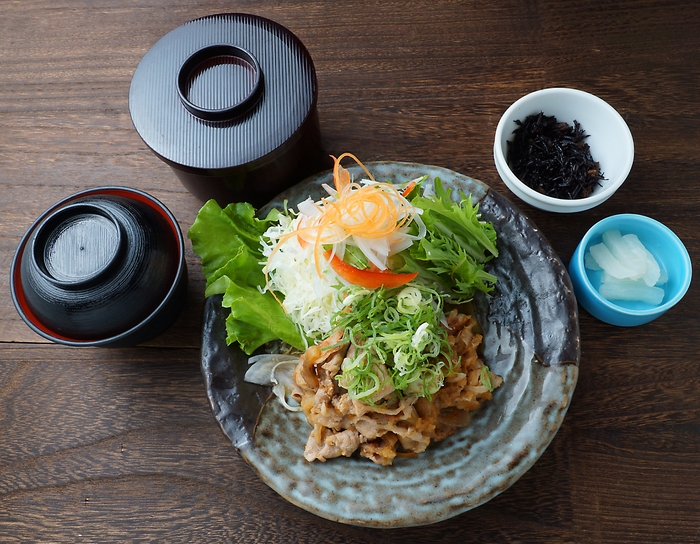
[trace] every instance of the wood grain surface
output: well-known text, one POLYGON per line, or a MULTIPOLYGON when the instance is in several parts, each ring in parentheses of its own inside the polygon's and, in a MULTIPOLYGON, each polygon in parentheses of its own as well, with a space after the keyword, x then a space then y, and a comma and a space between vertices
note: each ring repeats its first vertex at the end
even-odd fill
POLYGON ((351 151, 364 160, 402 160, 443 166, 478 178, 512 198, 543 232, 565 263, 588 227, 603 217, 622 212, 644 213, 665 223, 685 242, 693 260, 700 263, 700 6, 694 1, 612 0, 397 1, 205 0, 3 0, 0 4, 0 542, 301 542, 700 542, 700 295, 693 284, 680 305, 649 325, 626 329, 603 324, 581 310, 582 355, 578 385, 562 428, 539 461, 516 484, 485 505, 444 522, 418 528, 373 531, 322 520, 290 504, 270 490, 239 457, 217 425, 207 401, 199 368, 200 329, 204 284, 198 260, 188 241, 189 296, 185 311, 165 334, 139 347, 119 349, 71 348, 48 343, 25 326, 12 305, 8 281, 13 254, 24 232, 46 207, 75 192, 99 185, 124 185, 147 191, 167 205, 186 233, 201 205, 139 138, 129 117, 128 96, 131 77, 142 56, 167 32, 196 17, 225 12, 251 13, 271 18, 294 32, 308 48, 316 66, 319 88, 318 110, 324 144, 329 154, 351 151), (610 201, 588 212, 564 216, 533 209, 512 196, 497 176, 492 155, 494 130, 502 112, 522 94, 553 85, 589 90, 612 104, 626 120, 635 138, 635 162, 628 180, 610 201))

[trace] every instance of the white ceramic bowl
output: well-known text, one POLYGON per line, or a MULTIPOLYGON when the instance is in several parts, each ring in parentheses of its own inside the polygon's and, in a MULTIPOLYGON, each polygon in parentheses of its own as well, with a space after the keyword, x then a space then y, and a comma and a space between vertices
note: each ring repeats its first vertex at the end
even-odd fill
POLYGON ((568 88, 548 88, 525 95, 510 106, 501 117, 496 129, 494 147, 494 158, 497 170, 504 183, 517 197, 535 207, 552 212, 567 213, 584 211, 592 208, 608 200, 623 183, 631 170, 634 156, 634 145, 631 133, 626 123, 617 111, 605 101, 587 92, 568 88), (526 116, 541 113, 556 117, 558 121, 572 124, 575 119, 587 135, 586 142, 589 146, 593 160, 599 162, 604 179, 599 187, 595 187, 590 196, 584 198, 569 200, 556 198, 541 194, 518 179, 510 169, 507 162, 508 141, 513 139, 513 131, 518 128, 516 120, 524 121, 526 116))

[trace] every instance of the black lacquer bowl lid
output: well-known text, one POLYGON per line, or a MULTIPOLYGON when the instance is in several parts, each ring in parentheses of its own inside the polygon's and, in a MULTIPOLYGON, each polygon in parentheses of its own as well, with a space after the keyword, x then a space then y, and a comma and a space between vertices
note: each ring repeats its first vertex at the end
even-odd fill
POLYGON ((296 36, 279 24, 259 16, 232 13, 213 15, 191 21, 167 33, 144 56, 133 75, 129 97, 129 105, 133 123, 140 136, 153 152, 171 166, 182 183, 194 194, 203 200, 215 198, 223 204, 236 200, 262 205, 281 190, 325 166, 316 111, 317 83, 313 62, 307 50, 296 36))
POLYGON ((17 249, 11 271, 11 291, 14 304, 21 317, 38 334, 57 343, 76 346, 124 346, 137 344, 157 336, 172 324, 182 309, 186 294, 187 270, 184 255, 184 239, 175 218, 158 200, 140 191, 119 187, 101 187, 75 194, 57 203, 38 218, 25 234, 17 249))

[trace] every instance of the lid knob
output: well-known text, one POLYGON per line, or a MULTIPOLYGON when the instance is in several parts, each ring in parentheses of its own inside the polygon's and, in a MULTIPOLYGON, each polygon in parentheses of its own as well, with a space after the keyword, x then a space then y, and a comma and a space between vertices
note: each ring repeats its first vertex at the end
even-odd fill
POLYGON ((95 283, 114 266, 118 264, 120 255, 124 247, 124 242, 118 222, 111 214, 95 205, 87 204, 76 204, 66 207, 51 216, 39 229, 33 245, 36 268, 45 274, 45 279, 53 284, 69 289, 85 288, 95 283))
POLYGON ((178 73, 178 93, 183 106, 195 117, 208 121, 225 121, 230 120, 247 112, 256 104, 263 90, 262 73, 259 63, 249 52, 242 48, 227 44, 215 44, 200 49, 191 55, 182 65, 178 73))

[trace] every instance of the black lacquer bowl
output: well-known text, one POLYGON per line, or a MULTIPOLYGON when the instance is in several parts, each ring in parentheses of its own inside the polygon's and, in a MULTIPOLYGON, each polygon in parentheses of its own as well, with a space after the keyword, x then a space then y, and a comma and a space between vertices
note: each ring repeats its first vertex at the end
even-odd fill
POLYGON ((33 223, 20 242, 12 265, 11 290, 15 307, 25 322, 38 334, 57 343, 80 346, 122 346, 133 345, 153 338, 166 330, 179 315, 186 295, 187 271, 184 256, 184 240, 177 221, 162 203, 146 193, 122 187, 100 187, 75 194, 55 204, 33 223))
MULTIPOLYGON (((226 345, 225 320, 229 310, 221 307, 221 297, 213 297, 206 301, 203 333, 202 370, 209 398, 217 421, 242 456, 268 485, 294 504, 327 519, 360 526, 391 527, 422 525, 444 520, 485 503, 515 483, 541 456, 562 424, 577 382, 580 345, 577 303, 565 267, 538 228, 508 200, 479 181, 443 168, 408 163, 380 162, 366 165, 377 180, 403 182, 428 174, 430 183, 438 176, 446 187, 463 191, 479 202, 482 219, 493 222, 498 235, 499 256, 488 264, 488 270, 499 277, 494 293, 475 299, 475 312, 484 330, 484 360, 491 370, 505 378, 502 386, 494 392, 494 397, 473 414, 471 424, 416 457, 398 460, 388 468, 356 457, 309 463, 303 459, 304 446, 311 430, 303 414, 288 412, 270 393, 270 389, 243 381, 248 359, 241 350, 226 345)), ((332 174, 327 172, 311 178, 279 196, 270 206, 280 207, 286 199, 292 207, 310 195, 315 198, 322 196, 322 183, 332 184, 332 174)), ((351 174, 362 176, 358 168, 350 167, 351 174)))
POLYGON ((181 25, 164 36, 145 54, 134 73, 129 91, 129 107, 135 129, 151 150, 169 166, 187 189, 201 200, 216 199, 221 206, 234 201, 247 201, 259 208, 277 194, 308 176, 329 166, 330 159, 323 149, 316 106, 318 90, 315 68, 309 52, 293 33, 278 23, 259 16, 239 13, 223 13, 203 17, 181 25))

